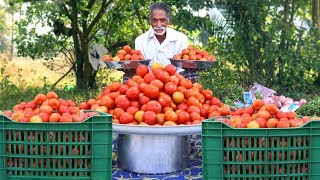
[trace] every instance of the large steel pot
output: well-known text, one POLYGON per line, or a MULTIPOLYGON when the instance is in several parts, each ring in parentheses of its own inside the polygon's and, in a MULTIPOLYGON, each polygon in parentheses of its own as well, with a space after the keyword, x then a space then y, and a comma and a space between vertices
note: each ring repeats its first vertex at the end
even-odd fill
POLYGON ((161 135, 145 135, 123 134, 119 134, 118 141, 118 164, 119 168, 133 172, 139 173, 150 174, 156 174, 169 173, 179 171, 184 169, 188 167, 190 163, 190 142, 191 136, 183 136, 161 135))
POLYGON ((190 153, 191 135, 201 133, 201 125, 187 126, 164 127, 156 126, 141 126, 119 125, 114 124, 113 128, 114 132, 119 134, 117 142, 117 157, 118 167, 125 170, 137 173, 150 174, 160 174, 180 171, 187 168, 190 163, 190 153))

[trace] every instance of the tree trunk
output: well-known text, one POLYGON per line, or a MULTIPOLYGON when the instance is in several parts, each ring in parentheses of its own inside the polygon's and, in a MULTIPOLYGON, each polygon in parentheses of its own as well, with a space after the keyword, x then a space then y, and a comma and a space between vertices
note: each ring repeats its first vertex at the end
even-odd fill
MULTIPOLYGON (((312 16, 313 26, 315 29, 316 27, 318 31, 317 35, 317 39, 320 40, 320 0, 313 0, 312 3, 312 16)), ((320 83, 320 73, 318 73, 318 76, 315 82, 318 86, 320 83)), ((317 47, 320 49, 320 46, 317 47)))
MULTIPOLYGON (((76 61, 76 84, 77 88, 81 89, 85 87, 84 73, 83 66, 84 58, 81 54, 81 51, 79 45, 78 47, 75 47, 76 61)), ((75 45, 76 46, 76 43, 74 43, 75 45)))
POLYGON ((317 28, 319 33, 318 35, 320 35, 320 0, 313 0, 312 3, 312 14, 313 26, 317 28))
POLYGON ((80 40, 80 33, 77 22, 78 20, 78 14, 77 3, 76 1, 72 1, 72 9, 70 17, 72 30, 72 36, 74 44, 75 55, 76 65, 76 84, 77 88, 82 89, 86 87, 86 85, 84 77, 84 70, 83 66, 84 62, 84 56, 83 56, 81 51, 83 47, 81 47, 80 40))
POLYGON ((14 12, 11 12, 10 16, 11 18, 11 25, 10 23, 11 31, 11 36, 10 51, 10 56, 13 57, 14 51, 14 28, 13 30, 14 22, 14 12))
MULTIPOLYGON (((92 37, 95 33, 91 33, 93 29, 105 13, 106 9, 113 0, 105 1, 107 0, 102 0, 100 9, 96 15, 93 19, 91 23, 81 20, 79 23, 80 16, 88 18, 88 13, 96 1, 90 0, 86 7, 89 9, 85 10, 78 9, 78 0, 71 0, 71 7, 72 9, 71 14, 67 14, 71 21, 72 33, 73 38, 76 57, 76 86, 81 89, 88 88, 94 88, 95 84, 95 77, 97 72, 93 70, 93 69, 89 61, 88 48, 89 42, 92 37), (81 30, 80 28, 81 25, 81 30)), ((67 11, 67 9, 62 4, 62 8, 67 11)))
POLYGON ((84 78, 85 86, 88 88, 94 88, 95 84, 95 79, 96 73, 93 69, 89 61, 88 48, 88 41, 87 43, 88 37, 83 37, 82 41, 82 52, 84 63, 84 78))
MULTIPOLYGON (((285 66, 285 62, 281 54, 279 57, 279 69, 278 78, 280 87, 280 91, 283 91, 284 89, 284 80, 285 82, 284 76, 285 72, 284 68, 285 66)), ((283 14, 284 14, 283 19, 283 23, 286 24, 288 23, 289 15, 289 1, 287 0, 285 0, 283 7, 284 7, 283 14)), ((286 45, 286 33, 287 33, 285 29, 282 31, 280 45, 279 49, 283 49, 282 50, 284 53, 287 48, 286 45)))

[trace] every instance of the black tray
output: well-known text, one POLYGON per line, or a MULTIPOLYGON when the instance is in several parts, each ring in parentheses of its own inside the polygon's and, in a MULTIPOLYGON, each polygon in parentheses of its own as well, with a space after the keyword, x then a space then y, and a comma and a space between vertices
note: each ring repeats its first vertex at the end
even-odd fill
POLYGON ((203 70, 211 68, 213 63, 217 62, 216 61, 212 61, 198 60, 187 60, 177 59, 173 59, 169 58, 169 59, 174 66, 183 68, 184 69, 194 69, 203 70))
POLYGON ((112 69, 136 69, 140 64, 149 65, 149 64, 151 60, 149 59, 145 59, 147 60, 130 60, 114 61, 110 61, 106 62, 109 68, 112 69))

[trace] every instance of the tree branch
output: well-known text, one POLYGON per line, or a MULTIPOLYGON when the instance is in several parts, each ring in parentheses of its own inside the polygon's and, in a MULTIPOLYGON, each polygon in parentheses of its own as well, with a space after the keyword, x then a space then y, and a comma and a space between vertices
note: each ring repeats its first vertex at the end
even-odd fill
POLYGON ((94 4, 95 2, 95 0, 90 0, 86 8, 84 8, 90 10, 94 4))
MULTIPOLYGON (((94 33, 91 32, 90 36, 88 38, 88 42, 90 42, 98 31, 99 31, 99 28, 97 28, 97 29, 92 32, 94 33)), ((105 23, 108 24, 112 25, 113 23, 112 24, 113 20, 113 17, 112 19, 111 17, 111 22, 109 22, 110 19, 107 19, 109 20, 105 23)), ((106 27, 104 28, 109 30, 106 32, 109 32, 111 28, 109 28, 111 27, 107 28, 106 27)))
POLYGON ((82 58, 81 51, 81 45, 79 39, 81 36, 79 38, 80 31, 79 33, 78 22, 78 15, 77 4, 77 0, 72 0, 71 3, 72 3, 71 8, 72 6, 72 15, 71 24, 73 31, 72 36, 74 44, 75 56, 76 62, 76 71, 77 83, 76 83, 78 88, 79 87, 83 86, 83 67, 84 59, 82 58))
MULTIPOLYGON (((72 11, 71 18, 70 18, 72 30, 74 31, 73 33, 75 36, 82 36, 82 33, 79 28, 78 23, 78 13, 77 4, 77 0, 73 0, 72 3, 72 11)), ((77 42, 78 40, 80 38, 76 37, 77 42)))
POLYGON ((294 17, 295 12, 299 9, 299 5, 297 4, 295 9, 295 3, 294 5, 295 1, 293 1, 292 4, 292 10, 290 15, 291 15, 290 19, 290 23, 293 23, 294 18, 295 16, 294 17))
POLYGON ((71 20, 72 17, 71 16, 69 12, 68 14, 69 11, 67 7, 65 6, 63 2, 65 1, 62 1, 58 0, 57 2, 58 6, 62 9, 62 13, 63 11, 67 17, 71 20))
POLYGON ((97 29, 92 32, 91 31, 91 35, 88 37, 88 41, 89 43, 98 31, 100 29, 97 29))
POLYGON ((51 86, 51 90, 52 89, 65 77, 75 68, 75 63, 73 63, 72 67, 61 77, 51 86))
MULTIPOLYGON (((83 18, 87 18, 91 8, 92 8, 96 0, 90 0, 87 5, 82 12, 83 12, 83 18)), ((82 22, 83 32, 87 32, 87 22, 86 20, 82 20, 82 22)))
POLYGON ((109 6, 110 3, 114 1, 113 0, 109 0, 107 3, 106 0, 103 0, 101 4, 101 7, 97 14, 92 21, 89 26, 86 32, 84 32, 85 37, 86 36, 89 36, 89 34, 94 27, 99 21, 103 15, 103 14, 108 6, 109 6))
MULTIPOLYGON (((95 35, 99 30, 99 29, 98 27, 95 31, 94 30, 92 34, 92 31, 88 38, 88 42, 89 42, 93 39, 95 35)), ((113 11, 117 12, 122 10, 124 9, 121 9, 125 7, 124 5, 120 5, 120 7, 123 7, 121 8, 120 9, 117 5, 114 9, 113 7, 113 11), (115 9, 116 8, 118 9, 115 9)), ((111 18, 104 24, 110 24, 108 25, 112 26, 114 19, 115 18, 111 18)), ((105 34, 108 34, 112 28, 110 26, 109 28, 105 27, 104 28, 104 29, 108 29, 108 30, 104 32, 108 32, 105 34)))

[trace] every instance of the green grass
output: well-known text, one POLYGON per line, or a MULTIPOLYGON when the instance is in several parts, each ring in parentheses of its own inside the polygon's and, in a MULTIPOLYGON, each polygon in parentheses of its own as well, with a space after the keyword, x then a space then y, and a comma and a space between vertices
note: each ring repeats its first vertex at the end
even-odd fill
POLYGON ((301 115, 312 116, 320 116, 320 96, 315 96, 313 99, 303 106, 297 110, 297 113, 301 115))

